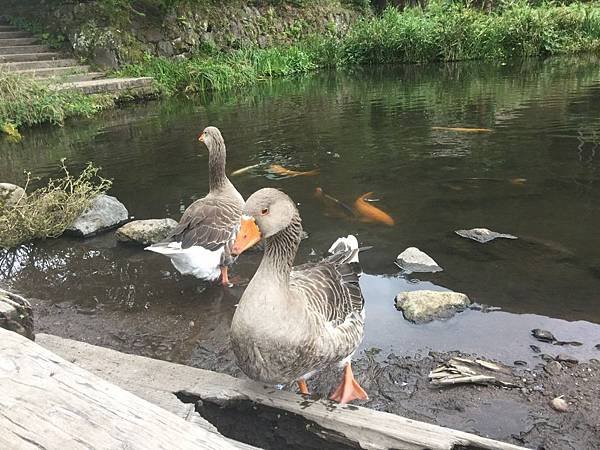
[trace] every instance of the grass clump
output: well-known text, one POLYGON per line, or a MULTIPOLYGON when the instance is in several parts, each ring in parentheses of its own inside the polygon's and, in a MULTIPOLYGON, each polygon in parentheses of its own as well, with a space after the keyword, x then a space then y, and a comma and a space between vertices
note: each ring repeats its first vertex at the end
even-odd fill
POLYGON ((109 95, 86 95, 82 93, 70 91, 59 91, 40 81, 34 79, 7 73, 0 72, 0 130, 8 134, 7 130, 17 129, 22 126, 28 126, 48 122, 54 124, 62 124, 66 118, 74 116, 91 116, 97 112, 114 106, 114 98, 109 95))
POLYGON ((523 0, 506 1, 490 13, 466 6, 462 3, 437 0, 430 3, 426 8, 412 7, 401 11, 391 8, 386 9, 381 16, 362 20, 356 24, 341 42, 339 57, 341 64, 376 64, 487 59, 503 60, 514 57, 542 56, 573 53, 600 49, 600 3, 574 3, 565 6, 548 3, 535 6, 523 0))
POLYGON ((322 65, 319 61, 318 54, 310 40, 301 44, 287 47, 275 47, 264 49, 254 47, 236 50, 227 53, 213 52, 209 55, 199 55, 186 59, 175 60, 162 57, 146 56, 145 60, 141 63, 126 66, 117 73, 121 76, 150 76, 154 78, 159 89, 167 95, 172 95, 178 92, 193 93, 209 90, 219 91, 233 87, 248 85, 263 79, 307 73, 318 68, 322 65))
MULTIPOLYGON (((64 160, 61 161, 62 178, 50 179, 47 186, 38 189, 19 199, 15 204, 7 206, 0 206, 0 247, 10 248, 35 239, 59 237, 88 206, 97 195, 105 193, 110 187, 112 182, 98 175, 99 169, 90 163, 83 169, 79 176, 75 176, 70 173, 65 165, 64 160)), ((27 174, 27 181, 24 188, 26 191, 30 181, 30 174, 27 174)))

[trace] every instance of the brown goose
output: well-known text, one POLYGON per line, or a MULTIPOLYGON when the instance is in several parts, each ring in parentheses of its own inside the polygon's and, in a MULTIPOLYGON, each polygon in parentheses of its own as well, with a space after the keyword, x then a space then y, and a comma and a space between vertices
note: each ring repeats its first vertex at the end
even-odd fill
POLYGON ((199 278, 212 281, 220 277, 223 284, 228 286, 228 267, 235 261, 230 252, 235 236, 235 228, 239 222, 244 202, 243 198, 228 179, 225 172, 226 150, 222 135, 216 127, 206 127, 198 139, 207 146, 209 153, 209 193, 203 198, 197 200, 186 209, 178 225, 164 242, 152 245, 145 249, 168 256, 176 269, 183 274, 191 274, 199 278))
POLYGON ((351 357, 362 339, 364 319, 364 302, 359 285, 358 243, 354 235, 339 239, 332 247, 333 255, 319 262, 292 267, 301 238, 302 229, 300 216, 292 200, 285 193, 266 187, 254 193, 246 203, 232 253, 237 255, 254 245, 263 237, 265 244, 264 256, 258 269, 242 296, 231 325, 231 343, 239 365, 250 378, 267 383, 279 384, 297 381, 302 394, 308 393, 305 380, 315 372, 333 364, 344 365, 344 379, 330 398, 344 404, 356 398, 366 399, 367 395, 354 379, 350 364, 351 357))

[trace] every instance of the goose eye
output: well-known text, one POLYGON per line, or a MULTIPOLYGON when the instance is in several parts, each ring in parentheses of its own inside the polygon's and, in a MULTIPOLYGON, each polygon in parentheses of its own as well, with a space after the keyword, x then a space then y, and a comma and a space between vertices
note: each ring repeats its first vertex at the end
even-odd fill
POLYGON ((261 215, 267 215, 269 212, 268 208, 263 208, 261 211, 261 215))

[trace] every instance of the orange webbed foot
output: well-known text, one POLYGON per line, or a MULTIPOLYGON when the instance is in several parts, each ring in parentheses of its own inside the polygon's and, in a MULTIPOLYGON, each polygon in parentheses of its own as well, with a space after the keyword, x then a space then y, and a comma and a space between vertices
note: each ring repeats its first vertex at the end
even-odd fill
POLYGON ((345 404, 351 401, 359 399, 362 400, 368 400, 368 395, 355 379, 353 375, 350 363, 345 366, 343 380, 334 392, 330 395, 330 400, 336 401, 341 404, 345 404))

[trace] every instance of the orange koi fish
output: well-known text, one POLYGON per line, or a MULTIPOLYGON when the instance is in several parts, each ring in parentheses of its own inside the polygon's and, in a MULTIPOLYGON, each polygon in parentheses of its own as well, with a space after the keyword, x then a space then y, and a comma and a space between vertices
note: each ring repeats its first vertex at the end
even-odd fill
POLYGON ((374 192, 369 192, 364 194, 357 198, 354 204, 354 208, 357 214, 367 221, 372 222, 379 222, 385 224, 392 227, 395 223, 394 219, 389 215, 380 209, 370 204, 366 199, 371 196, 374 192))
POLYGON ((492 132, 492 130, 487 128, 477 128, 455 127, 447 127, 433 126, 432 129, 437 130, 451 131, 458 132, 475 133, 488 132, 492 132))
POLYGON ((275 174, 289 177, 304 176, 314 176, 319 173, 319 169, 315 169, 310 171, 302 172, 288 169, 280 165, 276 164, 272 164, 269 168, 270 172, 275 174))

